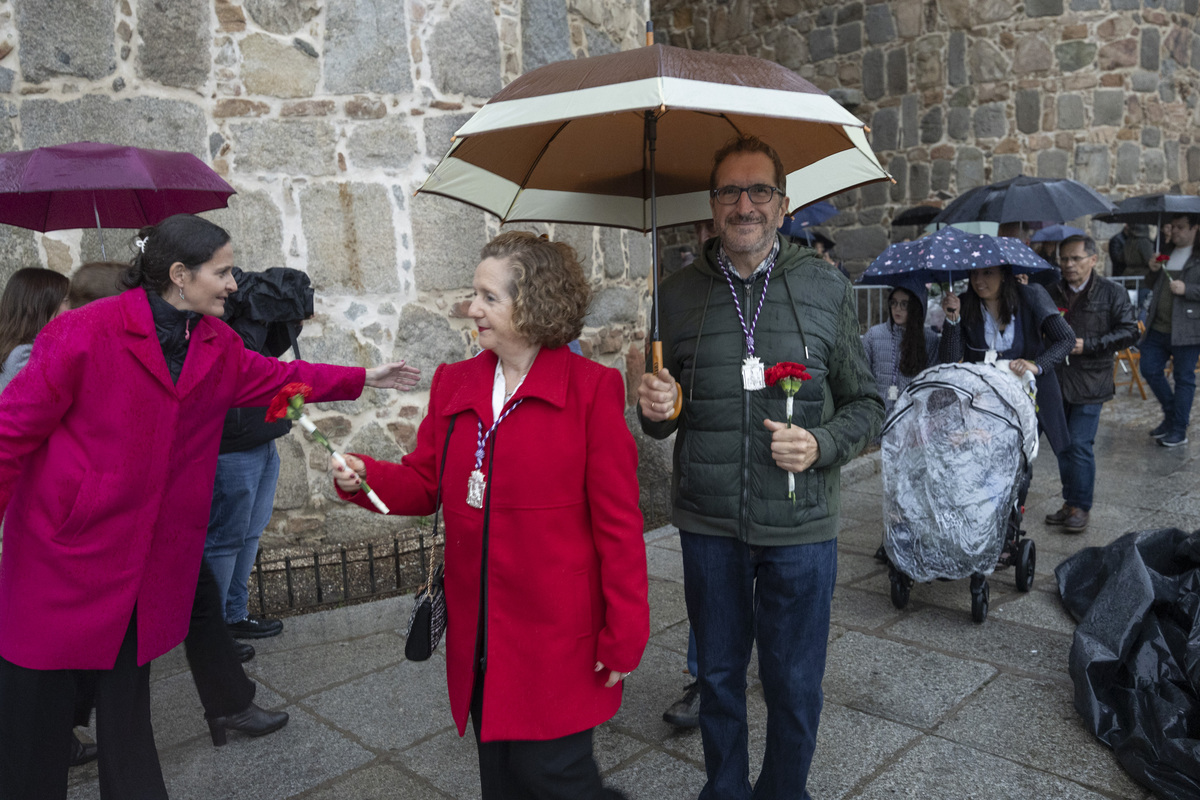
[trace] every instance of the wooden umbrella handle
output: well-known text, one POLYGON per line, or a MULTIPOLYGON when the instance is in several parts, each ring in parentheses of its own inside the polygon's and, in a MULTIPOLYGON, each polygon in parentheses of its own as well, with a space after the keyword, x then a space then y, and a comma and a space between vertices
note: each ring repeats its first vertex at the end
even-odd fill
MULTIPOLYGON (((653 374, 657 376, 663 370, 663 362, 662 343, 659 339, 652 342, 652 368, 653 374)), ((678 417, 681 412, 682 406, 682 387, 676 380, 676 394, 673 411, 667 419, 674 419, 678 417)))

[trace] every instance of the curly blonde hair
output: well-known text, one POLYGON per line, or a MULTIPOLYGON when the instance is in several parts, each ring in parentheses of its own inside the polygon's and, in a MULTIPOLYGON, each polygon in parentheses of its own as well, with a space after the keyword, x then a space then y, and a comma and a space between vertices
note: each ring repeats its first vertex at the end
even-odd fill
POLYGON ((530 232, 511 231, 502 233, 483 247, 479 258, 505 260, 512 266, 513 282, 508 288, 513 300, 512 322, 514 331, 535 344, 550 348, 560 347, 579 337, 591 302, 592 290, 574 249, 563 242, 554 242, 530 232))

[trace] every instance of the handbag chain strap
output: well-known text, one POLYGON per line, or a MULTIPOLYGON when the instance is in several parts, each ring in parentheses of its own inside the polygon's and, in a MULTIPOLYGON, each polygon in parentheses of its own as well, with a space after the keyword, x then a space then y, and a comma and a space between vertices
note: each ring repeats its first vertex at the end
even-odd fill
POLYGON ((435 560, 434 556, 441 508, 442 482, 445 468, 449 442, 457 419, 457 413, 450 418, 446 435, 439 472, 432 537, 430 549, 430 556, 428 560, 426 591, 431 590, 435 569, 434 564, 435 560))

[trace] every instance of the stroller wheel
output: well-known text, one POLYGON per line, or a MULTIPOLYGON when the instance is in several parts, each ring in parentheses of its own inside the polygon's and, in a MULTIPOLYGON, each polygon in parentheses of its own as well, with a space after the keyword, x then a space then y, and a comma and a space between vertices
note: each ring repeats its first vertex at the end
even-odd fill
POLYGON ((1017 553, 1016 564, 1016 586, 1019 591, 1026 592, 1030 591, 1033 585, 1036 562, 1036 549, 1033 540, 1026 539, 1021 542, 1017 553))
POLYGON ((889 578, 891 586, 891 599, 895 608, 902 609, 906 607, 910 598, 910 592, 913 581, 894 567, 889 568, 889 578))
POLYGON ((990 589, 985 576, 978 573, 972 576, 971 583, 972 608, 971 615, 974 622, 981 624, 985 621, 988 613, 990 589))

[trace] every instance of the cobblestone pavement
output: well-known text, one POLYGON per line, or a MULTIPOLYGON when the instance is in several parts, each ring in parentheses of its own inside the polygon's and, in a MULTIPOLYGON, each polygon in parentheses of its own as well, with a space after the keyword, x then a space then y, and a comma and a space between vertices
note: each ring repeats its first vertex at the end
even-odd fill
MULTIPOLYGON (((845 469, 837 587, 834 599, 823 716, 809 787, 815 800, 899 798, 1063 799, 1150 798, 1124 774, 1109 751, 1086 733, 1074 709, 1066 662, 1074 624, 1062 608, 1051 573, 1054 566, 1081 547, 1107 543, 1130 530, 1173 525, 1189 530, 1200 528, 1200 442, 1170 450, 1155 446, 1145 432, 1158 422, 1154 404, 1121 391, 1101 419, 1097 500, 1087 533, 1072 536, 1045 527, 1040 519, 1061 504, 1055 461, 1047 448, 1035 464, 1025 527, 1038 546, 1038 572, 1032 592, 1019 593, 1009 569, 991 578, 991 613, 983 626, 971 622, 968 581, 916 585, 907 608, 899 612, 890 603, 886 570, 871 557, 881 538, 881 488, 877 454, 860 457, 845 469)), ((174 800, 229 798, 339 800, 479 797, 473 739, 457 737, 450 718, 441 653, 425 664, 404 661, 400 628, 412 602, 404 597, 290 619, 282 636, 254 642, 259 656, 247 666, 259 685, 258 704, 289 711, 292 722, 280 732, 257 740, 231 733, 228 746, 212 748, 181 648, 154 662, 152 691, 155 728, 168 788, 174 800)), ((652 636, 641 666, 627 683, 623 709, 596 733, 596 755, 607 780, 636 800, 694 799, 705 780, 699 732, 675 730, 661 720, 662 711, 683 691, 687 629, 678 538, 670 527, 647 532, 652 636)), ((753 664, 749 697, 752 764, 759 762, 765 731, 765 707, 753 664)), ((98 797, 95 764, 72 771, 71 799, 98 797)))

